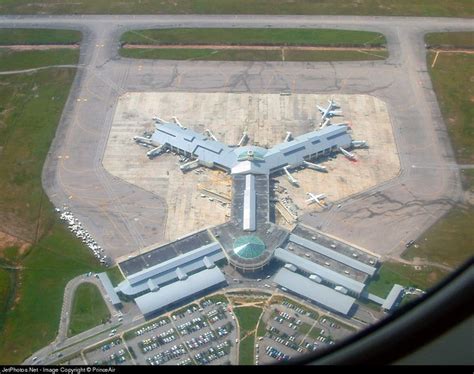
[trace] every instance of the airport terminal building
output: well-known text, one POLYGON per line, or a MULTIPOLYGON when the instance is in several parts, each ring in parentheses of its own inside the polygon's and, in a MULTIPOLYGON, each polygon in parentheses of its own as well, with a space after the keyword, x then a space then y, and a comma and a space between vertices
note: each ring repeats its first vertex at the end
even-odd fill
POLYGON ((232 195, 230 219, 223 224, 190 235, 177 241, 145 250, 143 254, 123 261, 119 265, 126 279, 110 292, 134 300, 143 315, 150 316, 227 285, 226 277, 218 265, 226 263, 243 273, 258 271, 271 262, 280 268, 272 281, 283 290, 296 294, 315 304, 345 316, 354 311, 356 299, 362 297, 389 308, 397 296, 395 292, 386 300, 365 291, 366 281, 376 273, 377 259, 340 243, 338 248, 318 234, 297 226, 290 232, 270 221, 270 175, 283 170, 291 177, 289 170, 321 157, 351 146, 352 140, 345 125, 336 125, 302 135, 268 149, 254 146, 229 146, 220 142, 211 134, 206 135, 198 133, 179 124, 156 120, 156 130, 147 141, 155 148, 147 154, 156 155, 167 150, 184 156, 189 160, 180 167, 184 171, 195 165, 222 169, 232 176, 232 195))
POLYGON ((341 125, 330 126, 320 130, 307 133, 268 149, 255 146, 233 147, 220 142, 211 135, 201 134, 178 123, 169 123, 157 119, 155 129, 150 139, 160 152, 168 150, 184 156, 191 160, 180 168, 185 170, 192 165, 200 165, 211 168, 219 168, 229 173, 232 177, 232 201, 230 222, 211 230, 221 244, 231 265, 245 272, 258 270, 265 266, 271 258, 275 249, 285 240, 287 233, 270 221, 269 180, 272 173, 295 168, 317 158, 351 146, 352 142, 347 126, 341 125))

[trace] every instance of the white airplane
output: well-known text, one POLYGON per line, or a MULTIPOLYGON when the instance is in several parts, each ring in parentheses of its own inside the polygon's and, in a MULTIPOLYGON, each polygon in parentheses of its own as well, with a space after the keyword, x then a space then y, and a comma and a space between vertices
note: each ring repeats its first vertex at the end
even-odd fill
POLYGON ((323 200, 327 197, 326 196, 325 194, 320 194, 316 195, 308 192, 307 194, 309 197, 310 198, 305 201, 309 204, 311 204, 315 202, 320 205, 320 206, 325 207, 326 205, 323 200))
POLYGON ((321 122, 320 127, 320 129, 322 129, 326 127, 328 125, 330 125, 330 118, 328 118, 323 122, 321 122))
POLYGON ((322 115, 321 122, 323 122, 328 118, 330 118, 334 116, 342 114, 342 111, 338 110, 333 110, 339 108, 339 107, 332 99, 327 101, 329 104, 327 108, 324 108, 318 105, 316 105, 319 111, 320 111, 322 115))

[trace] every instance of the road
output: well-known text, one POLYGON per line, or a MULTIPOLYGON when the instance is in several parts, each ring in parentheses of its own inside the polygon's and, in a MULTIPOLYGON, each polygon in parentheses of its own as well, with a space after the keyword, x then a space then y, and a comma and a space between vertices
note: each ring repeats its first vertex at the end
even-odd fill
POLYGON ((431 225, 462 197, 459 175, 447 134, 427 72, 423 36, 426 32, 472 30, 472 20, 447 18, 316 16, 219 16, 0 16, 0 27, 39 27, 79 29, 84 35, 80 51, 80 65, 55 138, 43 171, 43 184, 48 195, 56 206, 66 203, 112 259, 162 240, 167 208, 166 200, 107 174, 101 163, 118 97, 129 91, 263 92, 276 93, 286 90, 301 93, 318 93, 371 94, 384 101, 388 107, 401 164, 399 177, 338 203, 342 205, 320 214, 302 216, 301 222, 385 256, 396 257, 404 248, 404 242, 414 238, 431 225), (122 32, 134 28, 181 27, 308 27, 370 30, 384 33, 387 39, 390 57, 384 61, 312 63, 159 61, 126 59, 118 57, 119 39, 122 32))
POLYGON ((46 364, 59 360, 58 355, 52 353, 60 351, 66 357, 70 352, 78 350, 78 347, 85 347, 92 344, 90 338, 95 337, 95 341, 99 341, 109 337, 109 333, 113 326, 121 324, 126 326, 138 323, 139 321, 143 322, 143 317, 139 318, 135 310, 130 311, 130 313, 123 317, 123 321, 119 323, 118 319, 122 314, 117 311, 108 298, 104 296, 104 301, 111 315, 110 322, 95 327, 79 334, 69 337, 67 335, 75 292, 78 286, 85 283, 93 284, 97 286, 103 296, 107 294, 100 280, 95 277, 85 274, 76 277, 69 281, 65 288, 63 301, 59 325, 58 334, 52 343, 36 352, 23 363, 26 364, 33 364, 32 357, 39 357, 37 364, 46 364))

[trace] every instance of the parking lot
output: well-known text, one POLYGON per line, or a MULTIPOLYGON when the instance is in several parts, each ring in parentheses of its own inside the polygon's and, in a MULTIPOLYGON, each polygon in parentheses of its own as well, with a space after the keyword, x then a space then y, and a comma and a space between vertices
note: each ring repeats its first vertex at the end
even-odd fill
POLYGON ((121 338, 117 337, 100 344, 92 348, 88 349, 83 353, 89 365, 130 365, 132 364, 130 355, 127 350, 121 338))
POLYGON ((235 363, 235 325, 224 304, 217 304, 208 300, 202 300, 201 305, 193 304, 172 313, 170 317, 163 317, 125 334, 127 345, 133 350, 137 364, 146 365, 204 365, 208 364, 219 365, 230 363, 235 363))
POLYGON ((295 303, 285 300, 278 304, 274 304, 266 310, 262 318, 266 325, 266 331, 265 336, 259 337, 256 342, 255 351, 256 355, 255 360, 256 364, 269 364, 278 361, 285 361, 317 350, 333 344, 353 334, 351 327, 325 315, 320 315, 319 313, 308 308, 302 308, 295 303))

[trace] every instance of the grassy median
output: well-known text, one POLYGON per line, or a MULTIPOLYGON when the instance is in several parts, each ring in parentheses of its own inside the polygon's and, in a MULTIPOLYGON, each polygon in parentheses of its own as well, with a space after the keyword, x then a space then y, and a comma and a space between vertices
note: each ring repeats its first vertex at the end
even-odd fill
POLYGON ((40 29, 12 29, 8 28, 4 29, 0 29, 0 46, 4 46, 0 50, 0 71, 18 70, 35 68, 54 65, 68 65, 77 63, 78 59, 78 50, 62 48, 47 50, 28 50, 28 46, 43 45, 74 45, 80 43, 82 36, 81 32, 70 30, 40 29), (22 45, 25 50, 15 50, 7 47, 15 45, 22 45))
POLYGON ((474 48, 474 32, 450 32, 448 33, 432 33, 426 34, 425 38, 425 42, 427 46, 435 48, 465 48, 470 49, 474 48))
POLYGON ((77 63, 78 54, 78 50, 72 49, 68 49, 58 48, 60 49, 25 51, 17 51, 10 49, 0 49, 0 71, 22 70, 57 65, 73 65, 77 63))
POLYGON ((262 309, 257 307, 237 307, 233 310, 238 321, 239 321, 240 333, 241 338, 250 332, 254 331, 257 328, 257 324, 261 314, 262 314, 262 309))
POLYGON ((110 313, 99 289, 94 284, 86 283, 78 286, 75 292, 71 313, 70 323, 68 329, 68 336, 73 336, 97 326, 107 321, 110 317, 110 313))
POLYGON ((80 43, 82 38, 81 32, 72 30, 40 29, 29 29, 15 28, 13 29, 9 28, 1 29, 0 27, 0 45, 32 45, 63 44, 73 44, 80 43))
POLYGON ((121 42, 129 44, 166 45, 255 45, 278 46, 283 45, 290 46, 383 46, 386 42, 385 37, 379 33, 366 31, 323 29, 259 28, 173 28, 165 29, 132 30, 121 35, 121 42))
POLYGON ((239 365, 252 365, 255 363, 254 360, 254 354, 255 336, 256 335, 252 334, 241 340, 239 346, 239 365))
POLYGON ((239 357, 239 365, 250 365, 254 364, 254 355, 255 335, 260 317, 262 313, 262 308, 255 307, 249 306, 251 307, 237 307, 233 309, 235 315, 238 320, 240 329, 239 357))
POLYGON ((121 56, 132 58, 186 60, 239 61, 336 61, 359 60, 374 60, 385 59, 388 55, 387 50, 383 48, 386 42, 385 36, 379 33, 364 31, 324 29, 310 29, 212 28, 176 28, 168 29, 134 30, 124 33, 120 39, 124 46, 120 51, 121 56), (329 49, 323 50, 301 50, 296 47, 321 47, 329 49), (140 45, 147 45, 149 48, 139 48, 140 45), (346 48, 337 51, 331 48, 346 48), (165 48, 172 45, 174 48, 165 48), (249 46, 254 48, 245 48, 249 46))
POLYGON ((160 0, 122 0, 118 2, 110 0, 103 0, 71 2, 52 0, 3 0, 0 4, 0 13, 7 14, 286 14, 296 14, 315 15, 319 14, 346 15, 384 15, 462 17, 472 17, 474 13, 471 0, 452 0, 443 2, 438 0, 359 0, 355 2, 350 1, 312 0, 160 0))
POLYGON ((106 272, 113 286, 115 287, 124 280, 123 274, 121 272, 118 266, 114 266, 114 267, 108 269, 106 272))

